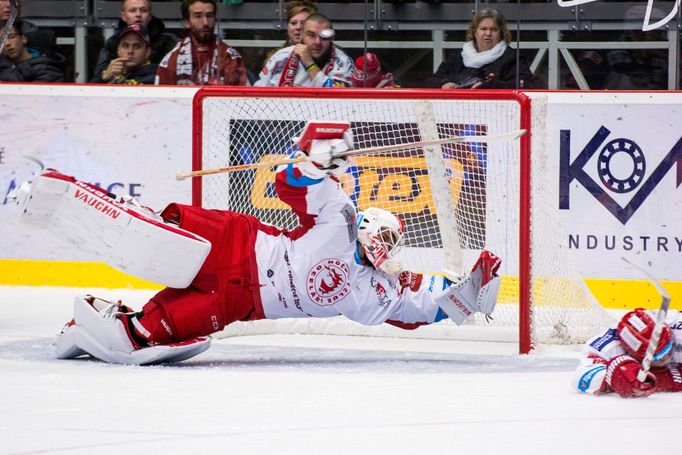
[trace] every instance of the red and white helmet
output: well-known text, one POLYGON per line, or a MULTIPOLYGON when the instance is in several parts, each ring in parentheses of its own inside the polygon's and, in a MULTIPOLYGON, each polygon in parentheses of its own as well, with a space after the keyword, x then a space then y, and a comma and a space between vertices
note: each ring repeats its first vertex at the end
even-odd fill
POLYGON ((373 207, 367 209, 359 212, 357 217, 358 235, 358 240, 364 249, 366 257, 377 269, 383 269, 389 259, 393 258, 401 248, 404 236, 404 224, 400 218, 388 211, 373 207))
MULTIPOLYGON (((644 359, 648 344, 653 332, 656 323, 653 317, 644 308, 639 308, 625 314, 620 321, 617 328, 617 334, 622 345, 628 354, 640 362, 644 359)), ((652 363, 655 366, 665 365, 669 361, 672 350, 672 334, 670 328, 664 324, 654 356, 652 363)))

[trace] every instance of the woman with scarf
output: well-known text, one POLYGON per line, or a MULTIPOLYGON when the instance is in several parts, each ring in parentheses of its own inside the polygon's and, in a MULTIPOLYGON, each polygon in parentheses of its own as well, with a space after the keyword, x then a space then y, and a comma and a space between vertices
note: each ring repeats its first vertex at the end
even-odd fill
POLYGON ((269 51, 264 58, 264 66, 268 62, 271 57, 280 49, 301 43, 303 26, 306 19, 313 14, 317 14, 319 9, 309 0, 296 0, 291 2, 287 6, 287 39, 280 48, 269 51))
POLYGON ((510 89, 517 88, 532 88, 534 78, 529 66, 523 57, 519 56, 518 86, 517 79, 516 51, 509 47, 511 34, 507 26, 505 17, 495 9, 482 9, 474 16, 467 31, 466 42, 461 52, 457 51, 451 53, 447 61, 441 64, 435 74, 426 80, 425 87, 449 89, 462 88, 510 89))

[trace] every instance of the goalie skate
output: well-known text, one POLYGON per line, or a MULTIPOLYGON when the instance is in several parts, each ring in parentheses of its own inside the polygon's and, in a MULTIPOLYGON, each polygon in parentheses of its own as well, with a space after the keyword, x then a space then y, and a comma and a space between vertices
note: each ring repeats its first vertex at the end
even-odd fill
POLYGON ((143 365, 161 363, 178 362, 196 356, 210 347, 210 339, 205 337, 192 338, 183 342, 142 347, 133 342, 127 328, 127 316, 122 311, 128 310, 119 304, 105 301, 92 296, 76 296, 74 303, 74 318, 66 324, 53 343, 56 349, 56 358, 67 359, 88 355, 110 363, 143 365))
POLYGON ((48 229, 74 246, 90 254, 94 260, 102 261, 121 271, 140 278, 174 288, 184 288, 190 284, 202 265, 211 248, 210 242, 200 236, 166 223, 157 215, 124 198, 117 199, 102 189, 51 170, 46 170, 31 183, 25 182, 16 189, 13 196, 21 208, 21 221, 27 224, 48 229))

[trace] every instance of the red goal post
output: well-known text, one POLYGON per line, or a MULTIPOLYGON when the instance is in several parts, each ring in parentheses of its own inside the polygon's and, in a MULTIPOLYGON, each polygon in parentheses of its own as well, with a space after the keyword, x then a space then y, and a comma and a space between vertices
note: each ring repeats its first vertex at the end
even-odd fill
MULTIPOLYGON (((407 222, 407 244, 400 258, 408 269, 438 274, 443 267, 466 270, 484 247, 503 257, 503 285, 492 325, 474 317, 468 327, 455 328, 441 323, 424 337, 484 339, 518 339, 520 353, 528 353, 536 342, 581 342, 595 326, 603 326, 602 314, 579 274, 570 265, 572 260, 554 255, 565 250, 541 244, 547 240, 537 239, 539 231, 560 229, 557 209, 533 204, 552 204, 542 192, 533 194, 534 159, 545 151, 531 152, 531 140, 538 122, 532 125, 531 100, 523 92, 495 90, 434 90, 314 89, 207 87, 196 92, 193 109, 193 171, 282 158, 307 120, 351 121, 357 148, 400 144, 464 135, 497 135, 524 128, 528 132, 518 139, 492 143, 478 142, 435 146, 357 158, 342 180, 344 188, 360 210, 372 204, 395 212, 407 222), (558 262, 572 270, 544 270, 558 262)), ((286 206, 277 199, 272 188, 273 170, 268 166, 252 170, 194 178, 192 184, 192 204, 249 213, 279 227, 292 228, 297 222, 286 206)))

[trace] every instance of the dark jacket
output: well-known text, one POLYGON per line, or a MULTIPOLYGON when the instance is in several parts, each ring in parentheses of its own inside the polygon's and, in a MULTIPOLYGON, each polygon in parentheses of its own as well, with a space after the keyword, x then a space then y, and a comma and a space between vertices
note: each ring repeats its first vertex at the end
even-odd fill
MULTIPOLYGON (((148 62, 137 68, 127 70, 125 76, 126 77, 114 79, 114 80, 108 82, 114 84, 130 84, 128 85, 146 84, 153 85, 155 80, 156 72, 158 64, 148 62)), ((108 83, 101 79, 101 76, 90 81, 93 83, 108 83)))
POLYGON ((41 55, 36 50, 28 49, 35 56, 27 61, 16 64, 10 60, 5 55, 0 56, 0 81, 7 82, 64 82, 65 58, 59 54, 45 55, 41 55))
MULTIPOLYGON (((456 50, 450 53, 447 60, 440 65, 438 69, 425 83, 425 87, 434 88, 439 88, 447 82, 453 82, 460 85, 477 77, 483 77, 484 74, 493 73, 495 78, 483 84, 480 88, 497 89, 516 89, 516 51, 508 46, 504 53, 496 60, 480 68, 472 68, 464 66, 461 50, 456 50)), ((525 58, 520 54, 519 67, 519 80, 524 82, 518 88, 533 88, 535 82, 534 77, 525 58)))
MULTIPOLYGON (((170 33, 165 33, 165 24, 153 15, 147 27, 149 33, 151 48, 150 62, 157 64, 162 60, 164 56, 174 48, 178 40, 176 36, 170 33)), ((119 41, 119 32, 127 26, 126 22, 120 20, 114 34, 105 43, 103 48, 101 49, 95 69, 95 73, 90 82, 97 82, 98 78, 101 82, 101 74, 107 67, 112 59, 116 59, 118 54, 117 49, 119 41)))

